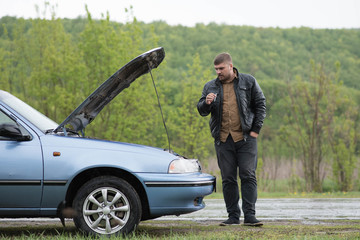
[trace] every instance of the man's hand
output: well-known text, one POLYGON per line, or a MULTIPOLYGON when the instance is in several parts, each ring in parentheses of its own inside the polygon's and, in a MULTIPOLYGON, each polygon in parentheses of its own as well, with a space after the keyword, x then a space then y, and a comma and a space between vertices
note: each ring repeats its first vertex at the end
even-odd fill
POLYGON ((212 103, 212 102, 216 100, 216 97, 217 95, 213 93, 209 93, 206 97, 206 104, 208 104, 208 105, 212 103))
POLYGON ((251 136, 255 138, 257 138, 259 134, 255 132, 251 131, 250 133, 250 137, 251 136))

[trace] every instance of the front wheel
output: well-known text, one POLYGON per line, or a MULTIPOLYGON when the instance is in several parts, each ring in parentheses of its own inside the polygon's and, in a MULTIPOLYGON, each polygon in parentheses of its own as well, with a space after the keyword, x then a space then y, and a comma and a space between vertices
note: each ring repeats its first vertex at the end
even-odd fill
POLYGON ((142 209, 138 194, 130 184, 119 178, 111 176, 101 176, 93 179, 83 185, 75 197, 73 204, 76 214, 74 218, 74 222, 77 228, 89 235, 112 235, 127 234, 134 230, 140 221, 142 209))

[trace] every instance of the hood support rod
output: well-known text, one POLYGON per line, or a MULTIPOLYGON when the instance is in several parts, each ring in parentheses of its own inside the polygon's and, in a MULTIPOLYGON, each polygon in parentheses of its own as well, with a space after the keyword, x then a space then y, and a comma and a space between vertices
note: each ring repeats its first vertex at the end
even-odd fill
POLYGON ((164 127, 167 135, 169 148, 168 150, 170 154, 171 152, 171 150, 170 139, 168 131, 164 117, 160 101, 158 93, 154 79, 152 73, 152 69, 149 63, 148 62, 149 72, 150 73, 152 80, 153 84, 157 98, 158 102, 158 104, 161 114, 164 127))

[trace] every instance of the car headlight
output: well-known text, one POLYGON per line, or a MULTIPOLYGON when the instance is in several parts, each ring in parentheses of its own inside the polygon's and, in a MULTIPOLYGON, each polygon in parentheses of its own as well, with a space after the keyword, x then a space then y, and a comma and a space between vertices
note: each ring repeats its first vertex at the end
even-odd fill
POLYGON ((201 166, 198 160, 196 159, 186 159, 180 158, 182 159, 176 159, 174 160, 170 163, 168 172, 171 173, 185 173, 200 172, 201 170, 201 166))

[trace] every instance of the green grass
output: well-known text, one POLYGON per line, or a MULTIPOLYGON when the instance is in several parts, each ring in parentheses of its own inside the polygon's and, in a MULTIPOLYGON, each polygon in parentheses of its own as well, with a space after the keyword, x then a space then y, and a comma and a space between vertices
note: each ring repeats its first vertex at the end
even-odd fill
MULTIPOLYGON (((306 240, 321 239, 360 239, 360 220, 347 220, 325 221, 310 225, 297 221, 281 221, 265 222, 265 226, 255 228, 243 226, 244 225, 222 227, 218 225, 218 221, 166 221, 152 220, 150 221, 141 222, 136 231, 126 238, 116 237, 106 238, 108 237, 96 238, 97 239, 156 239, 191 239, 195 240, 200 239, 264 239, 269 240, 276 239, 292 239, 297 240, 302 239, 306 240)), ((37 239, 96 239, 83 236, 76 230, 73 224, 68 224, 67 228, 62 228, 60 224, 39 225, 20 227, 15 227, 3 226, 0 222, 0 239, 8 240, 37 239)))

